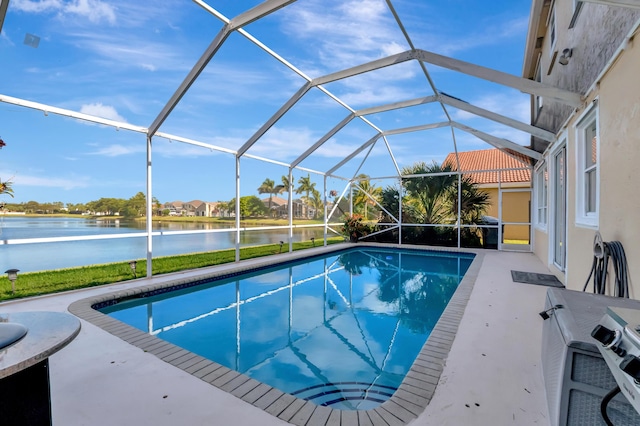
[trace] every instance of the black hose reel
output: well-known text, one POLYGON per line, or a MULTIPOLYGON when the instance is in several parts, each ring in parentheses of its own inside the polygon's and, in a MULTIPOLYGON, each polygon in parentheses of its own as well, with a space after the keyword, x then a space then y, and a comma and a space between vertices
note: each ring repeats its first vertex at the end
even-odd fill
POLYGON ((604 242, 600 233, 597 230, 594 238, 593 251, 594 256, 591 270, 584 286, 583 291, 585 291, 593 275, 593 292, 597 294, 606 294, 606 285, 608 273, 608 269, 610 261, 613 265, 615 274, 614 291, 614 296, 619 297, 629 298, 629 276, 627 260, 622 244, 618 241, 604 242))

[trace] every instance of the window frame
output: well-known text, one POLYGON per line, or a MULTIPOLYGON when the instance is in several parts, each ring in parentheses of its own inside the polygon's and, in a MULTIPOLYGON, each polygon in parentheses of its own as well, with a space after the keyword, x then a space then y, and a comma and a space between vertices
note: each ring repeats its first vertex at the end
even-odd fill
POLYGON ((550 9, 548 18, 547 23, 550 44, 549 51, 549 56, 553 57, 557 40, 557 28, 556 15, 555 11, 556 5, 554 1, 550 9))
MULTIPOLYGON (((534 107, 535 118, 536 120, 543 106, 543 96, 535 94, 534 97, 534 107)), ((536 82, 542 83, 542 64, 541 57, 538 57, 537 66, 536 64, 535 78, 534 76, 536 82)))
POLYGON ((548 167, 545 160, 534 172, 535 204, 535 224, 536 228, 541 230, 546 231, 548 226, 548 206, 549 182, 548 167))
POLYGON ((599 224, 600 188, 600 136, 599 111, 596 98, 590 108, 583 113, 575 126, 576 150, 576 200, 575 219, 576 225, 597 229, 599 224), (589 166, 586 161, 587 152, 592 152, 586 148, 587 138, 587 132, 590 132, 595 123, 595 163, 589 166), (594 192, 594 211, 588 211, 588 205, 590 197, 587 194, 590 183, 588 176, 595 172, 595 185, 591 186, 594 192))

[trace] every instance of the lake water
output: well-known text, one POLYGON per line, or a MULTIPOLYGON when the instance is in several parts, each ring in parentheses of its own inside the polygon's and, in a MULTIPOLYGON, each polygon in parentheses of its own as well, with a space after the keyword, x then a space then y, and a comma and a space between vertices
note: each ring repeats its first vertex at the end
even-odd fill
MULTIPOLYGON (((59 217, 43 218, 0 216, 0 273, 8 269, 15 268, 23 272, 29 272, 133 260, 146 258, 146 236, 138 237, 94 240, 16 244, 14 240, 38 238, 67 237, 79 237, 95 235, 116 235, 145 232, 145 223, 121 220, 102 220, 59 217)), ((235 231, 210 233, 153 236, 153 257, 226 249, 235 247, 235 231)), ((248 246, 288 241, 288 229, 241 232, 241 246, 248 246)), ((186 231, 212 229, 225 229, 224 225, 216 224, 173 222, 154 223, 154 231, 186 231)), ((320 242, 323 235, 323 227, 294 229, 293 241, 303 241, 315 237, 320 242)))

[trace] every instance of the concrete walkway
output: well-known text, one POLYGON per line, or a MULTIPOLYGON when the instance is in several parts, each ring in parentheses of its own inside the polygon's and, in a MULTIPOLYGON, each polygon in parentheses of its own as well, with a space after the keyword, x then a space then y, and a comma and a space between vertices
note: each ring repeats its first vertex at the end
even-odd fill
POLYGON ((412 424, 419 425, 549 425, 549 420, 541 364, 542 320, 538 313, 543 310, 547 287, 512 282, 510 270, 545 273, 550 273, 533 254, 488 252, 475 285, 435 394, 425 412, 412 424))
MULTIPOLYGON (((537 314, 544 306, 546 287, 514 283, 510 274, 511 269, 533 272, 549 272, 534 255, 527 253, 503 253, 487 251, 486 255, 435 395, 427 408, 411 425, 544 425, 549 424, 540 361, 542 320, 537 314)), ((53 425, 157 425, 281 425, 286 423, 130 345, 83 320, 82 329, 78 337, 68 346, 50 358, 53 425)), ((131 282, 15 302, 0 303, 0 312, 35 311, 65 311, 71 302, 91 296, 128 288, 139 283, 131 282)), ((196 272, 181 273, 185 278, 196 272)))

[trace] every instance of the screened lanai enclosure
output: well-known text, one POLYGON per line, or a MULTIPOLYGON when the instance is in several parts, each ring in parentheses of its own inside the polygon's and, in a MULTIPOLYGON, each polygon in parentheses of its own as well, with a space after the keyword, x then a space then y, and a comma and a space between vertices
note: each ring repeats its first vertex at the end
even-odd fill
POLYGON ((73 243, 78 257, 89 240, 108 247, 116 241, 140 244, 134 253, 122 253, 122 260, 147 258, 147 276, 158 248, 187 237, 201 239, 184 252, 213 250, 220 239, 231 240, 239 261, 241 248, 265 242, 255 236, 279 231, 281 245, 314 238, 316 246, 328 237, 341 236, 345 215, 357 214, 372 228, 362 241, 528 250, 530 242, 531 212, 530 170, 541 155, 530 147, 533 141, 552 142, 555 135, 530 123, 531 96, 578 106, 580 95, 520 77, 530 3, 523 0, 479 18, 471 2, 425 2, 421 0, 304 0, 232 1, 208 0, 43 2, 24 0, 0 0, 3 54, 0 134, 7 145, 0 153, 0 180, 12 179, 16 201, 63 201, 70 205, 106 198, 128 198, 142 192, 146 205, 141 215, 149 219, 170 204, 191 205, 194 215, 226 217, 226 227, 187 229, 183 225, 147 220, 143 228, 116 233, 117 224, 73 234, 0 235, 3 251, 73 243), (510 163, 461 162, 461 155, 498 150, 510 163), (283 219, 284 226, 242 223, 249 215, 283 219), (249 207, 256 196, 265 208, 258 214, 249 207), (512 175, 524 176, 516 186, 512 175))

